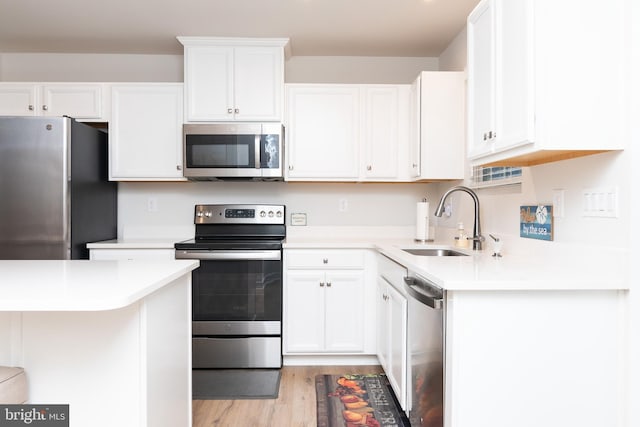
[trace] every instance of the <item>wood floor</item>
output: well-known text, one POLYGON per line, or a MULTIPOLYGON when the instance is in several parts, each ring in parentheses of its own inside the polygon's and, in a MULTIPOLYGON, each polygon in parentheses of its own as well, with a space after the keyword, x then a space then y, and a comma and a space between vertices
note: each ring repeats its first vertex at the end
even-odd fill
POLYGON ((383 372, 379 366, 311 366, 297 367, 288 366, 282 368, 279 395, 278 399, 242 400, 193 400, 193 427, 316 427, 316 417, 315 376, 321 374, 340 374, 351 373, 355 374, 376 373, 383 372))

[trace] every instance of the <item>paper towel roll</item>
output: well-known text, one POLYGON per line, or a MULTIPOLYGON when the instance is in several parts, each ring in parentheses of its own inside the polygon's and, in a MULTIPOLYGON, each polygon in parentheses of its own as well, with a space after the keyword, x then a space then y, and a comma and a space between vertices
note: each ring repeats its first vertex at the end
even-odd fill
POLYGON ((429 202, 418 202, 416 209, 416 230, 415 239, 419 241, 429 241, 429 202))

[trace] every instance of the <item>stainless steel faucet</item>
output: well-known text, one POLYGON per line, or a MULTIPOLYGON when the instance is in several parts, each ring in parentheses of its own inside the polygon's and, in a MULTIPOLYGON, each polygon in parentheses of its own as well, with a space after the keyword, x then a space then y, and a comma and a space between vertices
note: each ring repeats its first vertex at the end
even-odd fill
POLYGON ((435 212, 435 217, 441 217, 444 210, 444 204, 447 197, 452 193, 456 191, 461 191, 470 195, 474 202, 474 209, 473 242, 473 250, 482 250, 482 242, 486 239, 481 235, 480 216, 480 205, 479 200, 475 192, 470 188, 463 186, 455 186, 446 191, 441 198, 435 212))

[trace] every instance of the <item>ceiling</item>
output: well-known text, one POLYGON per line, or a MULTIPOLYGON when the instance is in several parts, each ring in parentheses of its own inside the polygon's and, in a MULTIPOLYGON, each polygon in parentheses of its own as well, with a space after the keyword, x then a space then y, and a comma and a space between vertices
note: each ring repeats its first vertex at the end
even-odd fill
POLYGON ((182 47, 175 36, 284 37, 289 37, 292 56, 392 56, 425 57, 438 56, 463 28, 467 16, 479 0, 109 0, 105 1, 87 0, 0 0, 0 52, 128 53, 182 54, 182 47))

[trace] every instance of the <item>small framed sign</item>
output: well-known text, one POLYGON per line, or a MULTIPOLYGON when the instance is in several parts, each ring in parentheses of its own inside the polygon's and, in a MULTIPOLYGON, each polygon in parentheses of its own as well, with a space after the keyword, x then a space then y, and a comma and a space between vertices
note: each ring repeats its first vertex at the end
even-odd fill
POLYGON ((552 205, 538 205, 536 206, 520 206, 520 237, 551 241, 553 240, 553 224, 552 205))

